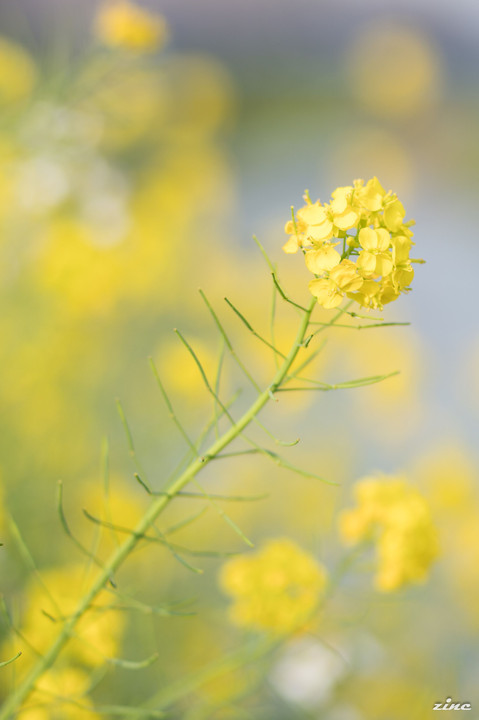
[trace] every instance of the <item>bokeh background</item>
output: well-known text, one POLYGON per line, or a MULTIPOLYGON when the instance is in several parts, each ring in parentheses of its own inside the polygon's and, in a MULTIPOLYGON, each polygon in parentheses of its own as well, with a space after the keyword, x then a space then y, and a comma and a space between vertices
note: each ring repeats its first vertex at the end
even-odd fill
MULTIPOLYGON (((181 439, 170 425, 146 358, 153 356, 182 418, 194 434, 210 416, 208 398, 195 367, 171 329, 181 327, 213 375, 220 343, 196 289, 202 286, 229 328, 246 363, 262 381, 270 377, 274 360, 223 306, 225 293, 267 333, 271 288, 266 265, 250 237, 255 232, 276 262, 289 292, 306 299, 307 272, 299 258, 281 255, 290 205, 301 206, 303 189, 326 201, 334 187, 374 175, 397 193, 416 224, 417 254, 428 262, 417 267, 413 292, 385 310, 386 320, 411 321, 411 327, 332 332, 314 370, 326 382, 401 370, 401 375, 376 386, 339 393, 289 398, 265 414, 265 421, 279 436, 302 441, 284 452, 288 460, 341 484, 339 488, 291 475, 262 459, 241 459, 207 472, 208 489, 270 493, 265 502, 232 507, 231 514, 254 541, 288 534, 332 568, 340 556, 334 524, 339 508, 351 501, 352 482, 370 472, 402 473, 428 496, 441 534, 442 556, 428 585, 385 597, 373 591, 367 566, 346 579, 330 602, 318 634, 291 642, 266 669, 203 689, 186 700, 181 716, 200 705, 197 717, 316 718, 331 720, 388 720, 432 717, 432 705, 448 697, 477 705, 479 554, 479 511, 477 457, 479 335, 474 294, 479 257, 475 215, 479 185, 478 5, 473 0, 412 2, 281 0, 166 0, 142 4, 166 17, 169 40, 157 53, 133 54, 103 48, 93 29, 98 2, 19 0, 0 4, 0 355, 2 538, 1 587, 16 625, 32 602, 28 567, 12 539, 7 513, 13 516, 39 568, 68 568, 81 560, 60 529, 55 506, 56 481, 63 479, 70 523, 84 539, 94 533, 81 508, 102 514, 107 440, 111 502, 117 521, 131 526, 147 500, 132 476, 138 465, 154 487, 161 487, 182 453, 181 439), (114 402, 120 397, 135 442, 136 458, 131 456, 114 402)), ((153 602, 194 597, 195 617, 132 619, 125 630, 124 653, 136 657, 167 648, 158 662, 140 675, 111 669, 94 691, 100 701, 114 693, 117 703, 139 704, 169 679, 183 677, 238 644, 242 637, 228 625, 225 600, 216 585, 218 560, 201 560, 206 573, 192 576, 164 551, 139 552, 123 573, 126 587, 153 602)), ((181 534, 182 543, 221 550, 238 549, 238 538, 211 510, 181 534)), ((286 348, 296 319, 286 308, 278 308, 278 342, 286 348)), ((240 377, 226 365, 222 391, 229 398, 240 385, 240 377)), ((19 648, 3 622, 4 653, 19 648)), ((171 523, 185 511, 173 509, 171 523)), ((190 502, 189 513, 205 504, 190 502)))

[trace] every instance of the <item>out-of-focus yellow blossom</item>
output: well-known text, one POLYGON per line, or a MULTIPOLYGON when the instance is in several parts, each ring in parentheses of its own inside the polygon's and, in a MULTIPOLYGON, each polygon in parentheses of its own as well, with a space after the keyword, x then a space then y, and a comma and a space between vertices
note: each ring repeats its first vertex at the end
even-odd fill
POLYGON ((89 676, 77 668, 68 667, 50 671, 41 677, 34 692, 28 702, 22 707, 21 714, 22 720, 90 720, 94 714, 91 709, 91 703, 85 695, 91 683, 89 676))
POLYGON ((340 517, 340 529, 343 539, 352 545, 365 540, 374 540, 377 544, 378 568, 375 580, 376 586, 383 591, 393 591, 406 584, 422 582, 426 579, 431 565, 438 555, 438 540, 436 528, 433 522, 429 506, 423 496, 413 487, 403 480, 394 478, 365 478, 356 485, 355 492, 358 506, 354 509, 344 511, 340 517))
POLYGON ((24 48, 4 38, 0 38, 0 104, 8 104, 20 101, 29 95, 33 88, 36 78, 36 69, 33 61, 24 48))
POLYGON ((220 577, 220 584, 224 591, 234 599, 230 614, 233 622, 240 626, 280 633, 296 630, 309 621, 313 613, 317 608, 327 582, 326 570, 310 555, 289 539, 276 539, 265 543, 261 549, 252 555, 231 559, 223 566, 220 577))
POLYGON ((441 66, 440 57, 430 38, 417 28, 381 20, 370 23, 358 34, 351 46, 347 63, 352 91, 362 106, 375 115, 401 118, 411 116, 428 108, 437 94, 441 78, 441 66))
POLYGON ((441 448, 436 447, 419 461, 415 471, 416 477, 427 489, 435 518, 441 533, 441 543, 444 548, 444 561, 450 581, 450 588, 458 603, 466 612, 466 617, 476 630, 479 626, 479 610, 477 599, 479 588, 479 520, 478 469, 477 460, 463 445, 451 443, 443 443, 441 448))
POLYGON ((156 49, 165 41, 167 33, 166 23, 162 16, 154 14, 127 0, 112 0, 102 5, 96 19, 96 27, 99 38, 106 44, 110 46, 142 51, 156 49))
MULTIPOLYGON (((161 378, 172 397, 178 397, 190 403, 197 403, 204 399, 206 390, 197 366, 194 360, 188 351, 177 337, 173 336, 160 344, 154 357, 161 378)), ((219 354, 214 346, 213 347, 198 336, 188 334, 188 339, 195 351, 208 377, 214 378, 217 370, 219 354)), ((223 376, 223 386, 225 381, 223 376)))
POLYGON ((465 519, 465 515, 471 512, 475 512, 479 506, 478 485, 478 468, 476 459, 465 446, 452 440, 447 443, 441 442, 440 446, 436 445, 418 461, 414 474, 418 481, 425 487, 434 512, 441 522, 449 526, 452 523, 454 533, 457 525, 465 519))
MULTIPOLYGON (((83 484, 72 504, 86 509, 95 517, 105 522, 121 527, 131 528, 135 526, 145 512, 145 504, 139 486, 130 482, 130 487, 118 475, 112 474, 109 479, 109 490, 106 494, 101 483, 93 481, 87 484, 83 484)), ((98 526, 94 528, 97 534, 96 555, 99 559, 108 557, 125 535, 112 529, 98 526)), ((88 546, 91 541, 92 528, 90 523, 86 523, 82 512, 78 526, 72 523, 72 527, 76 535, 88 546)))
POLYGON ((385 191, 377 178, 373 177, 365 184, 363 180, 356 180, 352 186, 339 187, 333 192, 331 202, 323 205, 319 200, 313 203, 306 194, 307 205, 297 211, 297 217, 286 223, 285 230, 291 236, 283 248, 286 253, 291 254, 303 249, 307 268, 317 277, 309 285, 310 291, 326 309, 337 307, 345 295, 366 307, 378 308, 398 298, 401 292, 407 292, 414 276, 409 255, 412 244, 411 221, 404 224, 405 210, 395 193, 385 191), (334 249, 342 243, 342 253, 334 249))
MULTIPOLYGON (((26 606, 21 627, 22 634, 36 651, 42 653, 48 648, 58 632, 58 625, 54 618, 66 618, 74 612, 79 601, 88 587, 88 579, 84 566, 71 566, 69 567, 58 567, 42 573, 43 587, 35 577, 26 592, 26 606)), ((115 657, 118 653, 125 623, 123 614, 106 608, 112 604, 112 596, 104 590, 95 600, 95 607, 85 614, 78 623, 75 635, 66 648, 64 656, 76 663, 89 667, 95 667, 103 664, 106 658, 115 657)), ((22 667, 26 670, 35 657, 30 657, 27 647, 22 657, 22 667)))

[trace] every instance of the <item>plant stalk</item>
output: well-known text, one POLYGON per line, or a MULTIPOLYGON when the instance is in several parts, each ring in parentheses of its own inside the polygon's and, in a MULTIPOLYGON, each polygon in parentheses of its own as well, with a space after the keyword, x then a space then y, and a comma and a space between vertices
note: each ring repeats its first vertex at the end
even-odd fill
POLYGON ((133 533, 118 547, 104 566, 88 592, 81 600, 72 616, 65 622, 58 636, 44 656, 40 658, 30 672, 7 699, 0 713, 0 720, 10 720, 35 688, 38 679, 52 666, 67 643, 81 617, 85 614, 96 597, 134 549, 137 544, 176 495, 212 460, 226 447, 235 440, 271 399, 286 377, 303 343, 316 300, 313 297, 307 309, 304 309, 296 337, 290 350, 268 387, 262 391, 241 418, 216 440, 203 455, 193 460, 180 476, 170 484, 165 494, 153 502, 137 525, 133 533))

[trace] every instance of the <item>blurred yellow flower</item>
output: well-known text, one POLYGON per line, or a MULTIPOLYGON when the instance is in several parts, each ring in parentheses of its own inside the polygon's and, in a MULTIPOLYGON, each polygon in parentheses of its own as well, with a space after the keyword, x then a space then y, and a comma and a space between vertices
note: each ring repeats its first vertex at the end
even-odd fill
MULTIPOLYGON (((176 336, 163 340, 157 349, 154 356, 161 378, 172 397, 195 404, 200 403, 205 399, 207 391, 195 361, 176 336)), ((203 367, 208 377, 212 383, 218 368, 219 352, 199 336, 189 334, 188 339, 203 367)), ((227 382, 227 368, 222 376, 223 388, 227 382)))
MULTIPOLYGON (((108 494, 106 494, 103 485, 97 482, 82 482, 77 497, 73 499, 73 504, 86 509, 94 516, 102 521, 121 527, 131 528, 135 526, 145 512, 144 494, 137 484, 126 484, 120 476, 110 473, 108 494)), ((122 532, 99 526, 94 528, 97 535, 96 546, 96 554, 98 558, 107 557, 125 536, 122 532)), ((88 547, 91 540, 91 524, 86 522, 81 512, 81 522, 73 526, 75 532, 88 547)))
POLYGON ((416 583, 425 581, 432 563, 439 553, 437 530, 433 523, 430 509, 424 497, 404 480, 393 477, 391 478, 365 478, 356 485, 355 492, 358 507, 342 512, 339 521, 341 535, 346 543, 356 544, 366 539, 377 543, 378 568, 375 580, 377 588, 383 591, 393 591, 408 583, 416 583))
POLYGON ((91 710, 91 704, 85 695, 92 681, 87 674, 77 668, 67 667, 57 670, 51 670, 41 677, 31 698, 21 709, 21 720, 90 720, 94 714, 91 710))
POLYGON ((368 24, 357 36, 351 46, 347 62, 347 67, 353 93, 361 104, 369 111, 378 116, 408 117, 427 108, 435 97, 440 83, 441 70, 440 55, 428 36, 417 29, 397 23, 379 21, 368 24))
POLYGON ((291 540, 285 538, 272 540, 264 544, 262 548, 252 555, 231 559, 223 566, 220 576, 220 583, 223 590, 233 598, 234 602, 230 612, 232 621, 237 625, 277 633, 282 633, 300 629, 301 625, 307 623, 318 606, 327 583, 326 570, 308 553, 291 540))
POLYGON ((167 33, 167 27, 164 18, 158 14, 154 14, 127 0, 112 0, 101 5, 96 21, 96 28, 98 36, 106 45, 140 51, 156 49, 164 43, 167 33))
MULTIPOLYGON (((59 625, 55 622, 55 618, 67 617, 74 612, 79 601, 87 588, 87 576, 84 566, 56 567, 42 573, 42 585, 34 577, 26 593, 26 606, 21 629, 22 634, 35 649, 41 653, 47 649, 58 632, 59 625)), ((123 615, 107 608, 115 599, 105 590, 95 599, 95 608, 86 613, 78 623, 76 631, 65 652, 64 656, 84 666, 95 667, 103 664, 106 658, 114 657, 118 653, 125 623, 123 615)), ((29 659, 27 647, 22 662, 22 668, 28 669, 29 659)))
POLYGON ((33 88, 36 78, 36 68, 33 60, 25 50, 19 45, 4 38, 0 38, 0 104, 8 104, 22 100, 29 95, 33 88))

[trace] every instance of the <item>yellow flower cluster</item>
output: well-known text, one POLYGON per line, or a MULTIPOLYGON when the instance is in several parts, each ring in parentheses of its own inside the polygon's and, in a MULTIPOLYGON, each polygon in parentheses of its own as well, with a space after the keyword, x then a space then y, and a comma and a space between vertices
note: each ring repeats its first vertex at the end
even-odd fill
POLYGON ((58 670, 51 670, 44 674, 37 684, 34 692, 21 709, 21 720, 90 720, 97 715, 93 711, 87 694, 92 682, 87 673, 76 668, 66 667, 58 670))
POLYGON ((164 43, 167 33, 167 27, 165 21, 160 15, 151 13, 128 0, 112 0, 103 5, 100 9, 96 19, 96 26, 98 37, 107 45, 114 47, 120 47, 132 50, 151 50, 157 48, 164 43))
POLYGON ((290 236, 283 248, 286 253, 295 253, 301 248, 305 256, 306 266, 316 276, 309 284, 310 291, 324 308, 329 309, 339 306, 345 296, 355 300, 363 307, 380 308, 385 304, 397 299, 401 293, 409 290, 414 274, 409 255, 413 242, 410 227, 415 221, 404 222, 405 211, 396 194, 384 190, 377 178, 373 177, 366 183, 362 180, 355 180, 353 185, 338 188, 333 192, 330 203, 323 204, 318 200, 313 203, 306 194, 307 204, 286 224, 285 229, 290 236))
MULTIPOLYGON (((22 634, 38 652, 45 652, 58 632, 58 626, 55 619, 68 617, 75 611, 78 603, 88 585, 84 585, 87 579, 84 567, 75 565, 67 567, 56 567, 42 573, 42 578, 51 595, 47 595, 43 586, 34 577, 27 591, 27 600, 21 628, 22 634)), ((114 657, 119 651, 125 624, 125 620, 121 613, 107 610, 112 603, 111 596, 104 590, 95 601, 95 609, 86 614, 78 624, 75 638, 71 640, 64 656, 69 660, 84 667, 96 667, 103 664, 106 658, 114 657)), ((30 659, 26 652, 20 667, 27 669, 30 659)))
POLYGON ((0 104, 10 105, 18 101, 24 100, 32 90, 34 86, 37 74, 34 62, 26 50, 19 45, 3 37, 0 37, 0 104))
POLYGON ((427 502, 419 492, 402 479, 394 478, 366 478, 358 483, 355 490, 358 508, 344 511, 340 517, 340 530, 343 538, 347 543, 355 544, 364 540, 374 540, 377 544, 378 568, 375 580, 376 586, 383 591, 393 591, 405 584, 423 582, 426 578, 430 567, 438 554, 438 537, 427 502))
POLYGON ((223 566, 220 577, 220 583, 224 591, 234 599, 230 614, 233 622, 237 625, 281 634, 298 629, 309 620, 317 607, 327 582, 326 570, 310 555, 289 539, 276 539, 265 543, 263 547, 253 555, 231 559, 223 566))

